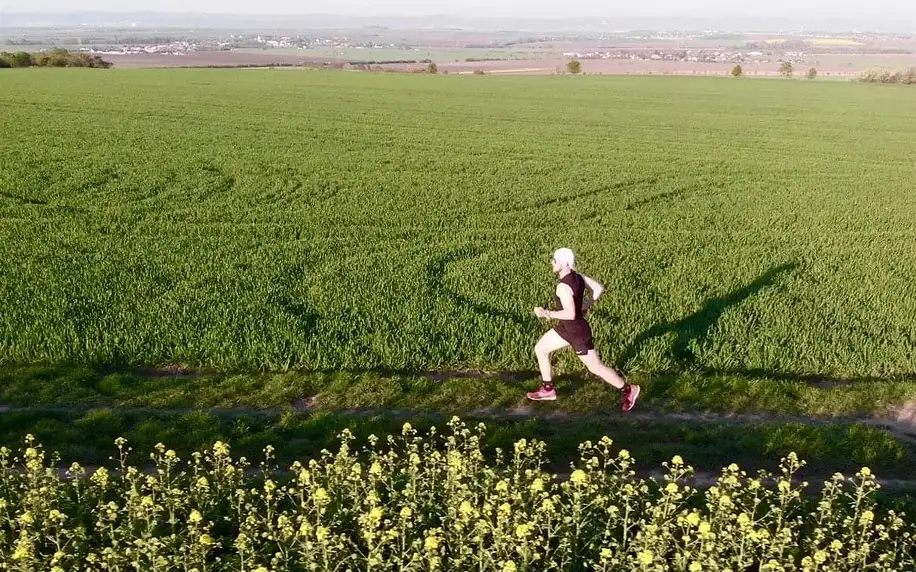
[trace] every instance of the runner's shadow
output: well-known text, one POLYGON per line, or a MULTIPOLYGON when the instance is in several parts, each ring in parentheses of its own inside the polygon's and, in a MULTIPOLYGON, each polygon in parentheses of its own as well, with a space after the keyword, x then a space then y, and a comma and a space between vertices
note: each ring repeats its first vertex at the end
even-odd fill
POLYGON ((483 250, 476 247, 468 247, 454 250, 445 255, 432 260, 426 267, 427 281, 427 287, 432 292, 447 297, 458 306, 471 310, 475 314, 511 322, 523 328, 530 328, 536 321, 535 317, 528 318, 496 308, 487 304, 473 300, 447 287, 445 283, 445 274, 449 265, 459 260, 479 255, 483 250))
POLYGON ((775 284, 779 278, 797 268, 797 263, 788 263, 772 268, 751 283, 724 296, 708 299, 700 310, 679 320, 655 325, 641 333, 626 349, 616 362, 625 367, 637 355, 641 345, 653 338, 671 333, 676 335, 672 350, 673 356, 678 363, 678 370, 690 369, 695 363, 695 357, 690 348, 691 342, 704 338, 710 329, 719 319, 726 310, 737 305, 766 288, 775 284))
POLYGON ((306 264, 299 262, 281 269, 272 281, 276 288, 269 296, 269 300, 285 313, 296 320, 299 331, 304 335, 310 335, 316 327, 320 316, 308 305, 306 297, 301 294, 301 283, 310 274, 311 270, 306 264))

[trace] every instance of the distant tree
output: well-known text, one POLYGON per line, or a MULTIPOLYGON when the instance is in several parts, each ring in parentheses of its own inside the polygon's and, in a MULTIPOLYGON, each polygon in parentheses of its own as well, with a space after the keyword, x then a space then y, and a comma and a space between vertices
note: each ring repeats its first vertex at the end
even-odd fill
POLYGON ((32 65, 42 67, 46 66, 49 57, 46 53, 38 52, 33 54, 32 55, 32 65))
POLYGON ((62 48, 55 48, 46 52, 39 52, 31 53, 23 51, 12 53, 4 52, 0 54, 0 68, 17 67, 74 67, 107 68, 113 67, 111 63, 102 59, 99 55, 84 53, 74 53, 62 48))
POLYGON ((427 66, 427 73, 432 74, 436 74, 438 71, 437 66, 434 62, 430 62, 427 66))
POLYGON ((581 62, 577 59, 573 59, 567 63, 567 70, 572 74, 579 74, 582 70, 582 66, 581 62))
POLYGON ((474 75, 485 75, 486 72, 482 69, 478 69, 480 68, 476 69, 473 72, 474 75))
POLYGON ((10 55, 8 60, 12 68, 13 67, 21 68, 24 67, 29 67, 33 64, 32 57, 30 53, 25 51, 20 51, 10 55))
POLYGON ((812 80, 816 78, 818 74, 816 68, 812 67, 807 71, 806 75, 807 79, 812 80))
POLYGON ((67 67, 70 62, 70 57, 66 55, 61 54, 51 54, 47 56, 45 63, 46 66, 53 67, 67 67))
POLYGON ((735 65, 731 72, 731 75, 735 77, 739 77, 743 76, 743 69, 741 65, 739 64, 740 65, 735 65))
POLYGON ((912 66, 902 71, 901 76, 901 83, 908 85, 916 85, 916 66, 912 66))
POLYGON ((794 70, 793 65, 790 61, 784 61, 780 67, 780 72, 782 76, 790 79, 793 75, 794 70))

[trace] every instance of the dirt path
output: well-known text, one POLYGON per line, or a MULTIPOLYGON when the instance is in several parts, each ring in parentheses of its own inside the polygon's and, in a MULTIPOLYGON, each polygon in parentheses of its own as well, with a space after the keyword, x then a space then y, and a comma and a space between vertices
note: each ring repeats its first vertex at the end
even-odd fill
MULTIPOLYGON (((0 414, 17 412, 78 414, 100 409, 126 415, 183 414, 201 411, 228 418, 244 415, 279 416, 285 412, 294 411, 301 414, 326 413, 357 419, 382 415, 392 419, 415 420, 419 419, 446 422, 455 414, 465 420, 509 420, 536 419, 548 422, 569 423, 600 422, 604 421, 665 422, 689 424, 722 424, 739 426, 760 424, 847 425, 863 424, 884 429, 916 454, 916 401, 903 404, 885 416, 810 417, 761 413, 741 413, 639 411, 625 414, 619 412, 591 413, 546 410, 541 406, 527 405, 510 408, 484 408, 455 411, 374 408, 337 410, 318 408, 314 400, 300 400, 285 408, 171 408, 104 406, 19 406, 0 404, 0 414)), ((916 491, 916 479, 880 479, 881 488, 892 491, 916 491)), ((702 489, 712 486, 718 478, 717 473, 698 471, 688 481, 689 485, 702 489)), ((638 470, 637 476, 663 482, 665 474, 658 468, 638 470)), ((818 491, 829 475, 806 475, 812 493, 818 491)), ((562 469, 556 473, 558 480, 565 480, 569 475, 562 469)), ((61 466, 58 470, 63 477, 66 468, 61 466)))
POLYGON ((315 399, 300 399, 287 408, 217 408, 171 408, 104 406, 20 406, 0 404, 0 413, 26 412, 69 413, 81 413, 101 409, 124 415, 185 414, 202 411, 220 416, 260 415, 277 416, 290 411, 304 414, 325 413, 355 418, 379 416, 402 420, 421 419, 446 421, 454 416, 476 420, 536 419, 551 422, 599 422, 603 421, 664 422, 692 424, 732 424, 737 426, 755 424, 850 425, 858 424, 878 427, 889 432, 902 443, 916 447, 916 402, 909 402, 896 407, 889 415, 820 417, 755 413, 740 413, 637 411, 624 414, 619 412, 598 413, 594 412, 546 411, 544 407, 522 406, 510 408, 481 408, 451 411, 414 409, 372 408, 358 409, 326 409, 316 405, 315 399))

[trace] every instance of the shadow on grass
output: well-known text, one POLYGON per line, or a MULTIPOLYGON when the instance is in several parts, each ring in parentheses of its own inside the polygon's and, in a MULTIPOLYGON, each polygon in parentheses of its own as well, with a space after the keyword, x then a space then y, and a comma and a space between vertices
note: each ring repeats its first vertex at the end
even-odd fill
POLYGON ((678 370, 689 370, 695 363, 695 357, 690 348, 691 343, 705 337, 710 329, 729 308, 739 305, 749 298, 768 287, 774 285, 781 276, 798 268, 796 263, 787 263, 776 267, 772 268, 749 284, 720 297, 708 299, 700 310, 678 320, 654 325, 638 335, 632 344, 617 358, 616 362, 625 366, 636 356, 641 345, 650 339, 672 333, 676 335, 672 350, 673 356, 678 363, 678 370))
MULTIPOLYGON (((495 459, 497 447, 511 453, 514 443, 522 438, 546 442, 546 470, 559 473, 569 472, 570 463, 579 461, 579 445, 586 441, 596 442, 606 435, 614 440, 612 455, 626 448, 637 461, 637 469, 643 473, 659 471, 662 463, 679 454, 698 470, 714 475, 733 461, 751 473, 759 469, 775 471, 782 457, 793 451, 808 463, 802 477, 812 479, 826 477, 838 471, 850 474, 868 465, 881 479, 907 479, 916 473, 913 454, 881 429, 857 424, 752 423, 739 427, 726 423, 694 424, 668 421, 594 420, 549 420, 542 418, 492 419, 479 420, 470 415, 462 419, 471 429, 481 420, 485 425, 484 451, 489 460, 495 459)), ((359 417, 323 412, 304 414, 289 412, 273 415, 261 414, 222 416, 204 410, 178 414, 156 413, 129 413, 100 409, 81 413, 13 411, 0 416, 0 444, 15 450, 21 447, 27 434, 31 434, 49 451, 60 451, 63 466, 76 459, 85 464, 104 464, 115 451, 114 439, 125 436, 138 463, 145 463, 157 442, 176 450, 184 460, 193 452, 210 447, 217 439, 229 443, 234 456, 244 456, 257 466, 267 445, 274 445, 278 468, 285 469, 294 461, 320 456, 322 450, 337 450, 340 433, 347 428, 356 438, 355 449, 365 447, 369 436, 400 435, 404 419, 383 414, 359 417)), ((411 425, 423 435, 434 425, 440 434, 449 434, 444 416, 419 414, 411 418, 411 425)))

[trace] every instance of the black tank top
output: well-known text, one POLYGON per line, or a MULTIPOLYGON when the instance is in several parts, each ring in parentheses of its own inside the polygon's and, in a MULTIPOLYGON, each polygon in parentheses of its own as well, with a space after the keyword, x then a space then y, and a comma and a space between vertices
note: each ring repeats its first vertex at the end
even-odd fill
MULTIPOLYGON (((583 320, 583 314, 582 309, 586 285, 584 279, 577 273, 572 271, 559 281, 566 284, 571 288, 573 294, 573 298, 575 313, 573 320, 583 320)), ((561 299, 555 293, 555 306, 558 310, 563 309, 561 299)))

